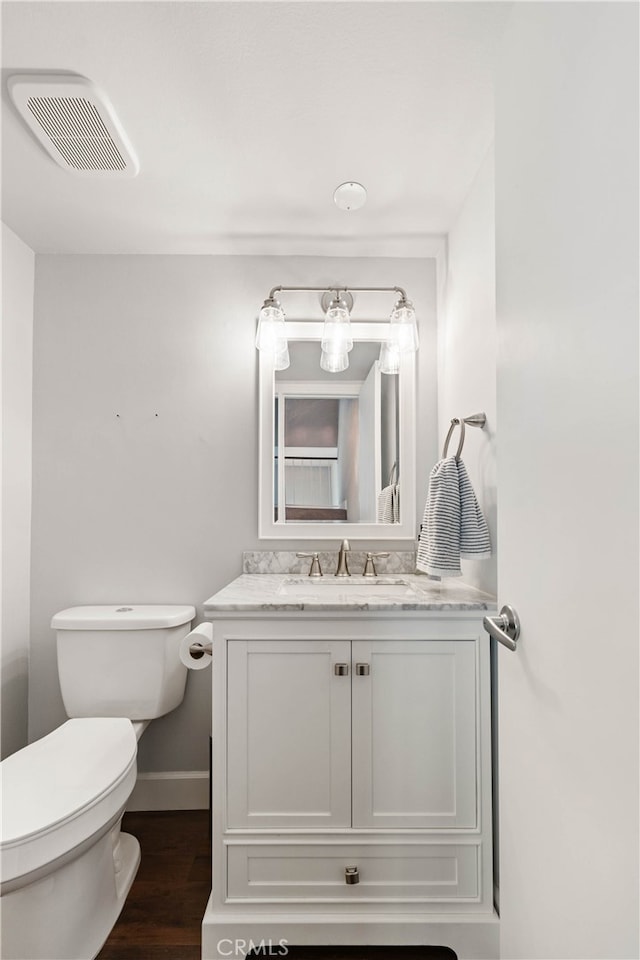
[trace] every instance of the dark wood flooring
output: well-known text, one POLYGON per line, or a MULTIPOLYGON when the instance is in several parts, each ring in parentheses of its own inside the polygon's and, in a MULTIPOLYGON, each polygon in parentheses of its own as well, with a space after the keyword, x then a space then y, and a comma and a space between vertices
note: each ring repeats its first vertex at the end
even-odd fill
POLYGON ((138 838, 141 846, 141 863, 121 915, 96 960, 200 960, 201 924, 211 887, 208 818, 208 810, 126 813, 123 819, 123 829, 138 838))
MULTIPOLYGON (((123 829, 137 837, 141 846, 141 864, 120 917, 96 960, 200 960, 201 924, 211 887, 208 810, 129 813, 123 818, 123 829)), ((430 946, 422 947, 332 947, 288 945, 286 960, 456 960, 455 952, 445 947, 430 946)), ((264 952, 248 954, 248 958, 265 959, 264 952)))

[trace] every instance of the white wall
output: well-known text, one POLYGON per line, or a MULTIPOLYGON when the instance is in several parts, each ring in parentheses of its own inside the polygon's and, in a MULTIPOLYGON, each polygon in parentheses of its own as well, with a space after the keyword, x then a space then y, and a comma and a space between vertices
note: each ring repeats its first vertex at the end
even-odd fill
MULTIPOLYGON (((411 294, 422 324, 419 361, 418 462, 430 466, 436 455, 435 265, 433 260, 242 257, 82 256, 38 256, 36 267, 34 366, 34 436, 32 642, 30 717, 32 738, 43 735, 65 718, 57 678, 54 637, 48 623, 55 612, 74 604, 108 602, 186 602, 198 605, 241 572, 241 552, 245 549, 287 549, 289 543, 257 540, 257 355, 254 345, 256 315, 273 285, 318 285, 345 281, 358 286, 402 285, 411 294)), ((191 672, 185 702, 172 714, 151 724, 140 744, 139 767, 143 770, 206 770, 210 721, 210 673, 191 672)), ((424 491, 427 476, 423 465, 418 487, 424 491)))
POLYGON ((31 458, 34 253, 6 225, 2 224, 2 577, 1 666, 1 754, 3 758, 26 744, 30 615, 31 458))
MULTIPOLYGON (((438 373, 439 445, 441 452, 451 419, 484 411, 488 417, 484 429, 467 426, 462 457, 489 527, 492 545, 492 558, 483 560, 461 560, 463 580, 492 594, 497 594, 497 571, 496 389, 495 247, 494 188, 494 156, 492 148, 480 168, 448 238, 448 262, 444 309, 438 323, 439 368, 438 373)), ((455 453, 461 435, 457 427, 451 437, 448 454, 455 453)))
POLYGON ((500 735, 501 955, 507 959, 639 958, 638 798, 638 209, 638 5, 622 3, 515 3, 498 74, 496 110, 496 244, 498 357, 500 600, 515 605, 523 624, 516 654, 500 649, 500 735))

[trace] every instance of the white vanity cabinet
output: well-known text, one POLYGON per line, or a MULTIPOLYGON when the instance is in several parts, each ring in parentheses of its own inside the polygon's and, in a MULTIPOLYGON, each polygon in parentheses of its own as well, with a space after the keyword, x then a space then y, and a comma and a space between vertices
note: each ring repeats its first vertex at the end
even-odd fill
POLYGON ((493 908, 489 640, 482 628, 482 610, 374 612, 350 609, 343 612, 206 612, 213 621, 213 891, 203 926, 203 960, 216 960, 225 955, 218 943, 234 938, 277 944, 282 937, 292 944, 438 944, 452 947, 460 957, 497 957, 497 925, 493 908))
POLYGON ((230 641, 227 654, 227 825, 232 828, 393 828, 414 829, 475 827, 477 822, 476 707, 477 648, 474 640, 308 640, 262 639, 230 641))

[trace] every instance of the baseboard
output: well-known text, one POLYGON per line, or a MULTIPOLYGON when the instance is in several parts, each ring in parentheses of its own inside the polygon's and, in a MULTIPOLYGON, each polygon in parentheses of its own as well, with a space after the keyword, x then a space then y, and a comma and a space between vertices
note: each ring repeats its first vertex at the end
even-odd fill
POLYGON ((450 948, 460 960, 496 960, 500 957, 499 920, 496 914, 400 914, 331 912, 331 904, 324 913, 305 913, 301 903, 299 913, 252 913, 250 905, 225 907, 217 911, 213 909, 213 895, 210 895, 202 926, 202 960, 221 960, 238 957, 237 944, 242 943, 242 955, 248 940, 265 948, 261 956, 285 956, 286 943, 298 946, 312 945, 379 946, 438 946, 450 948))
POLYGON ((161 772, 138 773, 136 784, 127 804, 126 811, 209 809, 209 771, 167 771, 161 772))

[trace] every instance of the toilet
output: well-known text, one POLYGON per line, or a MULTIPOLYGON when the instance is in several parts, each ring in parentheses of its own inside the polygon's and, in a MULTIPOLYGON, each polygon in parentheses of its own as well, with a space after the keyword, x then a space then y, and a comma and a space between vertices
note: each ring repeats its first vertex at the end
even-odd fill
POLYGON ((183 700, 187 671, 179 657, 180 643, 189 631, 196 609, 187 605, 122 605, 73 607, 55 615, 51 624, 57 635, 58 672, 64 705, 69 719, 51 733, 10 756, 0 764, 2 783, 2 810, 0 826, 0 895, 1 927, 0 956, 9 960, 92 960, 99 953, 119 915, 140 863, 139 841, 119 829, 125 807, 136 781, 137 742, 148 722, 175 709, 183 700))

